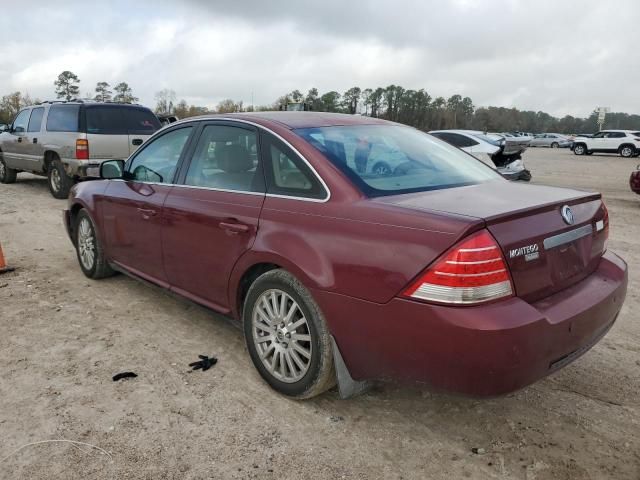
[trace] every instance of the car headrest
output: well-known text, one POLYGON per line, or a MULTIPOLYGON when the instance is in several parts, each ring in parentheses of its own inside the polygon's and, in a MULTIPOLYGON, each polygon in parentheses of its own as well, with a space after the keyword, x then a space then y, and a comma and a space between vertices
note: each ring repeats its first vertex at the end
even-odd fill
POLYGON ((251 160, 249 152, 245 147, 235 144, 230 145, 225 145, 216 152, 216 159, 219 168, 228 173, 235 173, 246 172, 254 167, 253 161, 251 160))

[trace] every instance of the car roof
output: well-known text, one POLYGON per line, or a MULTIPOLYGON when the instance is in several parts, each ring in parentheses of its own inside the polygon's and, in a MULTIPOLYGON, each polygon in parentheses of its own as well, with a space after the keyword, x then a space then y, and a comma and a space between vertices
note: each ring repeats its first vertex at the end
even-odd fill
POLYGON ((182 119, 174 124, 191 121, 195 121, 223 119, 235 119, 255 122, 261 124, 269 122, 275 122, 286 128, 290 129, 353 125, 397 125, 396 123, 368 116, 335 113, 319 112, 270 111, 266 112, 250 112, 223 114, 206 115, 182 119))
POLYGON ((636 131, 637 130, 632 130, 614 129, 607 129, 605 130, 601 130, 601 132, 616 132, 631 133, 636 131))

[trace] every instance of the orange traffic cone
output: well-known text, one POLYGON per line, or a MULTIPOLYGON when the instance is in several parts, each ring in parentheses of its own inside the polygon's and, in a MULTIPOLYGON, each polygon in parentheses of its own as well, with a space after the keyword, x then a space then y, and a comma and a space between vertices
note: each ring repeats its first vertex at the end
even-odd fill
POLYGON ((6 263, 2 249, 1 243, 0 245, 0 274, 6 273, 9 272, 16 270, 15 269, 7 266, 6 263))

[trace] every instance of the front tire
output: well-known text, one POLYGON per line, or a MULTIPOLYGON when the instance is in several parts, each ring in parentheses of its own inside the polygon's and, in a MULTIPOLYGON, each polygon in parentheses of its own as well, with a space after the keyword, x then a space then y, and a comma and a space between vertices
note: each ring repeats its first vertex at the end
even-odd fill
POLYGON ((69 192, 74 182, 67 174, 61 161, 57 158, 50 163, 47 174, 49 189, 53 197, 59 199, 64 199, 68 198, 69 192))
POLYGON ((291 274, 278 268, 261 275, 251 286, 245 299, 242 316, 246 343, 254 365, 264 380, 275 390, 284 395, 297 399, 307 399, 318 395, 335 385, 335 378, 331 338, 323 314, 307 289, 291 274))
POLYGON ((557 142, 553 142, 551 145, 551 148, 559 148, 559 144, 557 142))
POLYGON ((3 158, 0 153, 0 183, 7 184, 15 183, 17 176, 18 171, 7 166, 3 158))
POLYGON ((103 247, 97 235, 95 225, 86 210, 82 209, 78 214, 74 231, 75 235, 75 243, 78 260, 83 273, 89 278, 94 279, 101 279, 113 275, 115 272, 111 268, 106 261, 103 247))
POLYGON ((574 148, 574 154, 577 155, 585 155, 587 152, 586 146, 583 144, 576 144, 574 148))

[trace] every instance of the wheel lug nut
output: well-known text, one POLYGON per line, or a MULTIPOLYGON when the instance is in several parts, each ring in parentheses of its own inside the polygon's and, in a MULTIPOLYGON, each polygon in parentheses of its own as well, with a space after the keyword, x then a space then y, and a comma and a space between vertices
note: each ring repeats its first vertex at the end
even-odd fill
POLYGON ((291 338, 291 334, 289 333, 287 333, 286 336, 286 338, 291 338))

